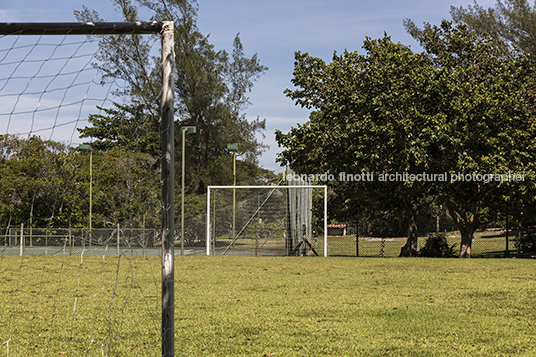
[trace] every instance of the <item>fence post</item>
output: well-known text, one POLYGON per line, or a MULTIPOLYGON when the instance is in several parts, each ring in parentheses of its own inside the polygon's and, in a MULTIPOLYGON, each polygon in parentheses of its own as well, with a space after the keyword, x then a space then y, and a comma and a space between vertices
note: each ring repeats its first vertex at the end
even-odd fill
POLYGON ((255 242, 255 256, 258 257, 259 239, 260 232, 259 231, 261 222, 261 218, 259 217, 260 213, 259 211, 258 216, 258 221, 256 229, 255 242))
POLYGON ((356 228, 355 236, 356 234, 356 257, 359 257, 359 224, 357 221, 356 225, 355 230, 356 228))
POLYGON ((517 245, 518 249, 517 254, 518 257, 521 257, 522 249, 521 245, 522 245, 521 239, 521 235, 522 225, 521 223, 518 224, 517 233, 517 245))
POLYGON ((71 223, 69 226, 69 246, 70 248, 69 253, 70 251, 70 256, 72 256, 73 242, 72 238, 71 223))
POLYGON ((509 246, 509 224, 508 215, 506 215, 506 223, 505 242, 505 248, 504 257, 510 257, 509 246))
POLYGON ((118 222, 117 227, 117 246, 116 250, 118 257, 120 254, 120 225, 118 222))
POLYGON ((145 220, 146 214, 143 215, 142 226, 142 240, 143 248, 142 253, 144 257, 145 255, 145 249, 148 244, 148 240, 145 234, 145 220))
POLYGON ((23 256, 24 254, 24 238, 23 231, 24 225, 25 224, 21 223, 20 234, 20 256, 23 256))

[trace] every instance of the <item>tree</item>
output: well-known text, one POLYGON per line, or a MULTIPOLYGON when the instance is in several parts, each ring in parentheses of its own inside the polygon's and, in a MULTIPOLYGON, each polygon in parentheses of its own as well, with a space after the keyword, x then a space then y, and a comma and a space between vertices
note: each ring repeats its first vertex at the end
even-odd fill
POLYGON ((44 141, 35 136, 25 139, 21 139, 15 136, 3 135, 0 139, 0 225, 6 227, 10 225, 24 223, 33 218, 33 226, 50 227, 61 225, 68 221, 68 216, 72 213, 71 208, 72 200, 64 193, 73 187, 65 182, 73 175, 72 168, 62 164, 71 154, 68 147, 62 144, 50 141, 44 141))
POLYGON ((434 93, 428 90, 434 74, 430 59, 426 55, 412 53, 409 48, 392 42, 388 36, 378 40, 367 39, 363 47, 368 54, 362 55, 345 51, 342 56, 334 55, 332 64, 327 65, 320 59, 312 57, 307 54, 296 53, 293 84, 301 88, 293 91, 287 90, 286 95, 304 107, 317 109, 310 114, 310 121, 286 134, 275 132, 278 144, 287 148, 280 155, 280 162, 289 164, 298 172, 310 172, 327 171, 342 179, 334 188, 352 210, 363 213, 365 207, 374 207, 377 212, 384 211, 383 215, 396 216, 408 222, 408 240, 400 254, 404 256, 415 256, 417 252, 417 216, 428 208, 429 204, 423 205, 432 186, 429 182, 378 182, 379 174, 394 174, 398 172, 421 173, 426 170, 436 170, 427 154, 426 149, 434 139, 435 130, 431 127, 436 120, 435 101, 434 93), (376 179, 349 183, 345 174, 372 173, 376 179))
POLYGON ((484 9, 475 1, 473 6, 468 6, 466 10, 461 6, 457 8, 452 5, 450 11, 452 18, 455 23, 462 23, 467 25, 469 29, 482 36, 490 36, 497 41, 501 41, 507 44, 517 46, 522 51, 536 56, 536 28, 533 23, 536 17, 536 5, 531 6, 527 0, 508 0, 502 1, 498 0, 495 8, 484 9))
MULTIPOLYGON (((4 227, 24 223, 33 227, 49 228, 54 227, 87 227, 88 221, 89 193, 89 168, 88 155, 80 152, 73 148, 57 142, 45 140, 35 136, 24 138, 4 134, 0 139, 0 225, 4 227)), ((114 226, 120 222, 129 221, 133 224, 139 223, 145 214, 147 225, 158 221, 160 206, 159 176, 154 169, 156 159, 147 154, 128 152, 115 147, 104 153, 93 149, 93 222, 95 227, 114 226)))
MULTIPOLYGON (((369 202, 379 209, 392 210, 403 206, 408 213, 410 232, 415 229, 415 211, 431 206, 429 198, 434 197, 437 204, 446 205, 461 231, 460 257, 470 257, 472 234, 480 224, 480 212, 504 192, 505 183, 497 181, 450 182, 455 175, 518 173, 534 173, 535 146, 534 81, 532 60, 522 54, 513 52, 511 57, 503 56, 502 47, 491 40, 484 40, 461 25, 454 27, 447 21, 438 26, 428 27, 420 38, 425 53, 415 55, 406 47, 392 43, 388 37, 378 40, 365 40, 366 55, 345 52, 343 56, 334 55, 332 64, 325 65, 322 60, 297 52, 293 83, 301 89, 285 92, 300 105, 314 109, 307 124, 292 129, 288 134, 276 133, 276 140, 284 148, 279 161, 292 165, 297 170, 330 170, 334 172, 406 173, 410 174, 447 175, 447 179, 430 176, 425 180, 406 180, 402 182, 361 182, 353 194, 345 182, 347 200, 369 202)), ((405 249, 412 252, 414 239, 410 233, 405 249)))
MULTIPOLYGON (((197 134, 187 136, 189 150, 187 158, 188 165, 187 180, 188 192, 204 193, 206 184, 211 182, 215 170, 214 165, 230 155, 226 148, 229 143, 237 143, 243 160, 255 163, 258 156, 266 147, 256 139, 256 135, 264 130, 265 120, 248 121, 243 113, 248 104, 247 93, 252 89, 254 82, 268 69, 260 64, 256 55, 250 58, 245 57, 239 35, 234 39, 232 56, 223 51, 216 51, 207 36, 202 35, 196 26, 197 6, 195 1, 185 0, 178 1, 164 0, 137 0, 135 5, 129 0, 112 0, 121 12, 125 21, 139 21, 138 9, 142 8, 153 13, 152 20, 173 20, 175 25, 176 91, 177 104, 176 141, 181 139, 180 126, 196 126, 197 134)), ((120 79, 127 84, 126 89, 119 94, 128 98, 134 105, 126 107, 116 107, 110 116, 103 115, 92 123, 95 129, 86 128, 81 132, 84 138, 97 133, 102 145, 107 141, 116 141, 117 134, 105 128, 120 116, 140 118, 148 122, 144 127, 153 128, 158 119, 158 105, 160 88, 159 59, 151 57, 149 40, 133 35, 100 37, 97 68, 103 72, 103 80, 120 79), (143 114, 136 113, 131 109, 143 110, 143 114)), ((101 21, 96 11, 85 8, 74 13, 80 21, 101 21)), ((177 152, 182 145, 176 145, 177 152)), ((122 136, 128 138, 127 131, 122 136)))
POLYGON ((479 225, 481 214, 484 208, 496 205, 499 198, 503 195, 508 183, 512 194, 518 192, 531 201, 533 186, 534 160, 536 153, 534 144, 535 132, 534 62, 530 56, 512 50, 508 56, 504 56, 504 47, 489 37, 484 39, 463 25, 453 27, 445 20, 439 27, 435 26, 426 31, 421 38, 421 44, 431 56, 440 76, 438 91, 443 99, 441 105, 446 120, 442 126, 443 144, 437 152, 438 158, 449 172, 467 176, 475 173, 494 174, 516 173, 527 176, 527 182, 495 181, 487 183, 473 179, 469 182, 455 182, 445 187, 440 194, 441 200, 446 206, 461 232, 460 257, 469 257, 471 253, 472 235, 479 225))
MULTIPOLYGON (((536 28, 533 21, 536 17, 536 5, 531 6, 527 0, 497 0, 495 8, 484 8, 475 0, 473 6, 469 5, 468 8, 451 6, 450 14, 454 23, 461 24, 465 24, 469 29, 482 38, 491 37, 507 56, 515 46, 519 51, 536 55, 536 28)), ((411 19, 405 19, 403 23, 408 33, 417 40, 423 35, 426 29, 430 30, 432 25, 428 23, 424 23, 424 28, 420 29, 411 19)))
POLYGON ((129 151, 146 153, 156 157, 160 152, 160 138, 158 134, 158 117, 151 114, 150 110, 147 110, 146 106, 142 104, 121 105, 113 103, 114 109, 98 107, 96 108, 104 114, 90 114, 88 122, 92 125, 84 128, 78 129, 82 137, 97 139, 92 142, 92 146, 96 149, 103 151, 107 151, 117 148, 129 151))
MULTIPOLYGON (((158 171, 154 169, 157 159, 150 155, 139 152, 134 152, 115 147, 104 152, 94 150, 93 157, 93 176, 94 180, 93 187, 93 222, 96 227, 116 226, 119 222, 127 222, 133 227, 141 227, 144 217, 146 226, 158 226, 160 221, 161 201, 160 187, 159 183, 160 177, 158 171)), ((87 162, 80 165, 77 175, 77 181, 87 184, 89 175, 87 162)), ((80 195, 83 200, 83 208, 87 207, 89 195, 86 186, 80 195)))
MULTIPOLYGON (((517 52, 525 53, 534 57, 536 53, 536 28, 533 23, 536 16, 536 4, 531 5, 527 0, 505 0, 496 2, 495 8, 484 8, 475 1, 473 6, 468 6, 467 8, 451 6, 450 13, 454 22, 466 25, 468 29, 473 31, 480 39, 492 38, 497 47, 502 50, 502 54, 513 59, 517 56, 517 52)), ((532 189, 530 184, 522 183, 517 183, 514 190, 510 189, 505 184, 505 192, 500 200, 501 204, 491 210, 502 217, 511 217, 510 224, 521 225, 533 224, 532 215, 533 208, 530 199, 528 200, 529 193, 532 189)), ((425 22, 424 29, 420 29, 408 18, 403 22, 408 31, 414 38, 418 39, 431 30, 431 25, 425 22)))

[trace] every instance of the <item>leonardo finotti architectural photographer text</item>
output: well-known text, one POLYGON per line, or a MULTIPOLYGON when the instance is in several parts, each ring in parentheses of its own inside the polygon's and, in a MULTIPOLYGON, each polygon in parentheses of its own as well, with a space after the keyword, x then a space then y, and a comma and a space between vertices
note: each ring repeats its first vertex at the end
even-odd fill
POLYGON ((322 174, 300 174, 292 173, 288 174, 284 173, 284 178, 288 181, 327 182, 337 180, 341 182, 370 182, 374 181, 387 182, 448 182, 452 183, 457 182, 480 182, 484 183, 497 182, 516 182, 525 181, 526 174, 512 173, 510 172, 501 174, 461 173, 446 173, 435 174, 423 173, 415 174, 406 172, 400 173, 385 173, 375 174, 372 172, 362 172, 357 174, 353 174, 342 172, 336 175, 326 172, 322 174))

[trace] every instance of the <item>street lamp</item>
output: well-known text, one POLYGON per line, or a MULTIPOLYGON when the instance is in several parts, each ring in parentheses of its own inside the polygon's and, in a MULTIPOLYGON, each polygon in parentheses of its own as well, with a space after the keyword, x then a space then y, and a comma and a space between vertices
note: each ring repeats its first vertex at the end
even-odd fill
POLYGON ((89 151, 90 155, 90 176, 89 195, 89 246, 91 246, 92 230, 92 149, 91 145, 87 144, 82 144, 78 146, 78 149, 82 151, 89 151))
POLYGON ((186 126, 181 128, 182 140, 182 167, 181 190, 181 246, 181 256, 185 255, 184 254, 184 198, 185 176, 185 133, 191 134, 196 133, 196 126, 186 126))
MULTIPOLYGON (((228 150, 233 152, 233 186, 236 186, 236 153, 238 149, 236 144, 228 144, 227 147, 228 150)), ((236 190, 237 189, 233 188, 233 215, 232 234, 232 238, 234 241, 235 235, 235 225, 236 211, 235 207, 236 195, 236 190)))

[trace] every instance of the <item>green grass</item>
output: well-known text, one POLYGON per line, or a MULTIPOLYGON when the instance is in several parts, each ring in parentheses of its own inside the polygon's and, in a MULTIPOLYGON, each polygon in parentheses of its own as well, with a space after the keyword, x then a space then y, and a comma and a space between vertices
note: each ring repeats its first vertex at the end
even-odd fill
POLYGON ((158 355, 160 339, 160 293, 159 278, 160 270, 158 258, 100 257, 42 257, 0 257, 0 344, 0 355, 13 356, 52 356, 67 355, 71 356, 104 355, 116 356, 127 355, 158 355))
MULTIPOLYGON (((535 356, 536 349, 536 261, 511 259, 492 260, 426 259, 283 257, 264 258, 227 256, 223 257, 176 257, 175 284, 176 356, 480 356, 535 356)), ((115 356, 158 355, 160 350, 159 331, 159 258, 118 258, 85 258, 82 265, 79 259, 33 257, 26 259, 3 257, 0 261, 0 319, 1 355, 6 355, 10 333, 9 356, 45 355, 58 356, 62 352, 70 356, 105 355, 115 356), (76 318, 73 309, 75 296, 77 300, 76 318)))

